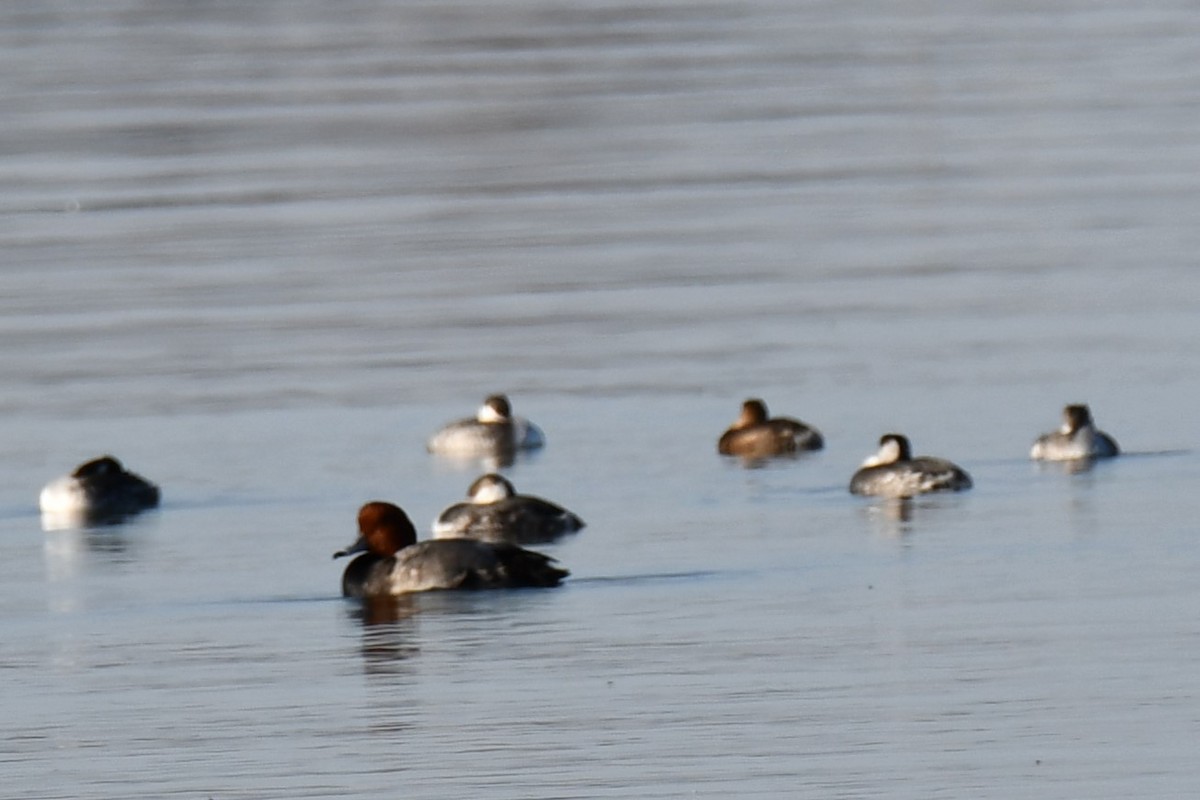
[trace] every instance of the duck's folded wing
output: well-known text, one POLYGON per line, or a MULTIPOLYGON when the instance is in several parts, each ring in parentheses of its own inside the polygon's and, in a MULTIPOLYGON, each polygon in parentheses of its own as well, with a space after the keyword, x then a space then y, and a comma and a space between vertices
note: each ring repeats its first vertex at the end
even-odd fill
POLYGON ((525 586, 555 586, 569 573, 553 566, 553 558, 509 544, 496 544, 465 538, 428 540, 406 548, 398 554, 393 572, 393 592, 398 593, 436 589, 479 588, 499 588, 525 586))

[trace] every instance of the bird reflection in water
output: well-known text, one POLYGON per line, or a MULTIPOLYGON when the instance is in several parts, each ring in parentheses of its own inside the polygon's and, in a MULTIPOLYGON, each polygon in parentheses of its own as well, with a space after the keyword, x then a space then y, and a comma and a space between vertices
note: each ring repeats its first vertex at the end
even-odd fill
POLYGON ((416 599, 410 596, 383 597, 367 598, 351 604, 350 616, 363 625, 361 648, 365 672, 370 673, 393 673, 402 667, 403 663, 419 653, 419 647, 415 644, 417 603, 416 599))
POLYGON ((1073 475, 1091 472, 1096 465, 1097 459, 1089 458, 1079 458, 1070 460, 1054 461, 1040 461, 1034 462, 1038 470, 1042 472, 1058 472, 1068 475, 1073 475))
POLYGON ((877 525, 882 533, 890 538, 901 538, 910 533, 912 529, 914 502, 909 496, 900 498, 881 498, 865 507, 866 512, 877 525))

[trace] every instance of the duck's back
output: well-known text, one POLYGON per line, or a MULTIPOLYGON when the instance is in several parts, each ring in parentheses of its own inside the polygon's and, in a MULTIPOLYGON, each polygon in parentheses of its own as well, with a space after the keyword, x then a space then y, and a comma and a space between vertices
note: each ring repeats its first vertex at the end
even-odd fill
POLYGON ((550 542, 584 527, 584 523, 578 516, 555 504, 534 496, 519 495, 487 504, 462 503, 452 506, 441 515, 434 526, 435 538, 466 537, 494 543, 507 542, 518 544, 533 544, 550 542))
POLYGON ((402 591, 418 591, 443 588, 503 588, 556 586, 568 575, 567 571, 553 566, 553 558, 506 543, 493 543, 461 538, 430 540, 403 549, 396 557, 397 562, 393 575, 393 587, 402 591))
POLYGON ((92 502, 93 513, 100 515, 117 515, 130 514, 158 506, 160 499, 160 489, 134 473, 125 472, 117 475, 104 477, 84 486, 92 502))
POLYGON ((486 454, 515 449, 514 432, 512 422, 481 422, 475 419, 463 419, 447 425, 432 436, 427 444, 428 451, 435 454, 466 456, 486 454))
POLYGON ((432 436, 427 443, 427 449, 430 453, 463 457, 512 453, 518 450, 538 449, 544 445, 544 436, 539 428, 523 418, 494 422, 482 422, 476 419, 468 418, 448 424, 432 436))
POLYGON ((1114 439, 1099 430, 1081 430, 1071 434, 1058 431, 1038 437, 1031 449, 1030 457, 1035 460, 1054 461, 1062 461, 1095 458, 1108 458, 1118 455, 1119 449, 1114 439))
POLYGON ((971 477, 958 466, 944 459, 924 456, 908 460, 861 468, 853 475, 849 489, 854 494, 888 497, 910 497, 918 494, 940 491, 961 491, 972 487, 971 477))
POLYGON ((1104 458, 1114 457, 1119 455, 1120 451, 1118 446, 1114 439, 1101 431, 1097 431, 1095 435, 1095 439, 1093 443, 1092 453, 1093 457, 1104 458))
POLYGON ((474 539, 459 538, 429 540, 406 547, 395 556, 388 558, 368 555, 360 556, 348 566, 343 579, 343 593, 351 597, 390 595, 445 589, 477 589, 557 586, 570 573, 555 566, 552 558, 511 544, 482 542, 474 539))

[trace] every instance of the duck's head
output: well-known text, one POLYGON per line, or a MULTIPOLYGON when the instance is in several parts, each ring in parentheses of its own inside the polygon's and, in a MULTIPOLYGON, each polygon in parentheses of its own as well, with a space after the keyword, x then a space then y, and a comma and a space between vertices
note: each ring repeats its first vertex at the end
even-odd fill
POLYGON ((882 436, 879 441, 879 450, 864 461, 862 467, 871 467, 894 463, 898 461, 911 459, 911 449, 909 441, 903 434, 889 433, 882 436))
POLYGON ((511 406, 507 397, 501 393, 487 397, 477 413, 477 421, 484 423, 501 423, 511 421, 511 406))
POLYGON ((1069 435, 1073 434, 1084 427, 1092 424, 1092 419, 1089 407, 1085 404, 1072 404, 1065 407, 1063 413, 1063 420, 1062 432, 1069 435))
POLYGON ((124 468, 117 459, 108 454, 82 464, 72 473, 72 477, 85 479, 90 478, 99 478, 118 475, 124 472, 124 468))
POLYGON ((415 528, 406 513, 399 507, 391 503, 380 501, 374 501, 363 505, 358 514, 359 537, 353 544, 344 549, 334 553, 333 559, 362 552, 370 552, 379 556, 390 557, 405 547, 416 543, 417 539, 415 528))
POLYGON ((751 398, 744 401, 742 407, 741 412, 734 426, 736 428, 743 428, 766 422, 768 418, 768 413, 766 405, 761 399, 755 398, 751 398))
POLYGON ((476 479, 470 486, 467 494, 472 503, 479 504, 489 504, 498 502, 513 496, 515 492, 514 486, 504 477, 495 473, 488 473, 476 479))

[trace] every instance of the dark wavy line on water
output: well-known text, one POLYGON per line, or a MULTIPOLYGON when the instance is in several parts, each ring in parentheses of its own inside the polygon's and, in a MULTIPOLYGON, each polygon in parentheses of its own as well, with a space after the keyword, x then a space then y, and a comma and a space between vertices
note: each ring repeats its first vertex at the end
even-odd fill
POLYGON ((683 580, 706 579, 731 575, 731 572, 704 570, 667 573, 655 573, 613 576, 594 576, 568 579, 571 585, 592 584, 639 584, 649 582, 683 580))

